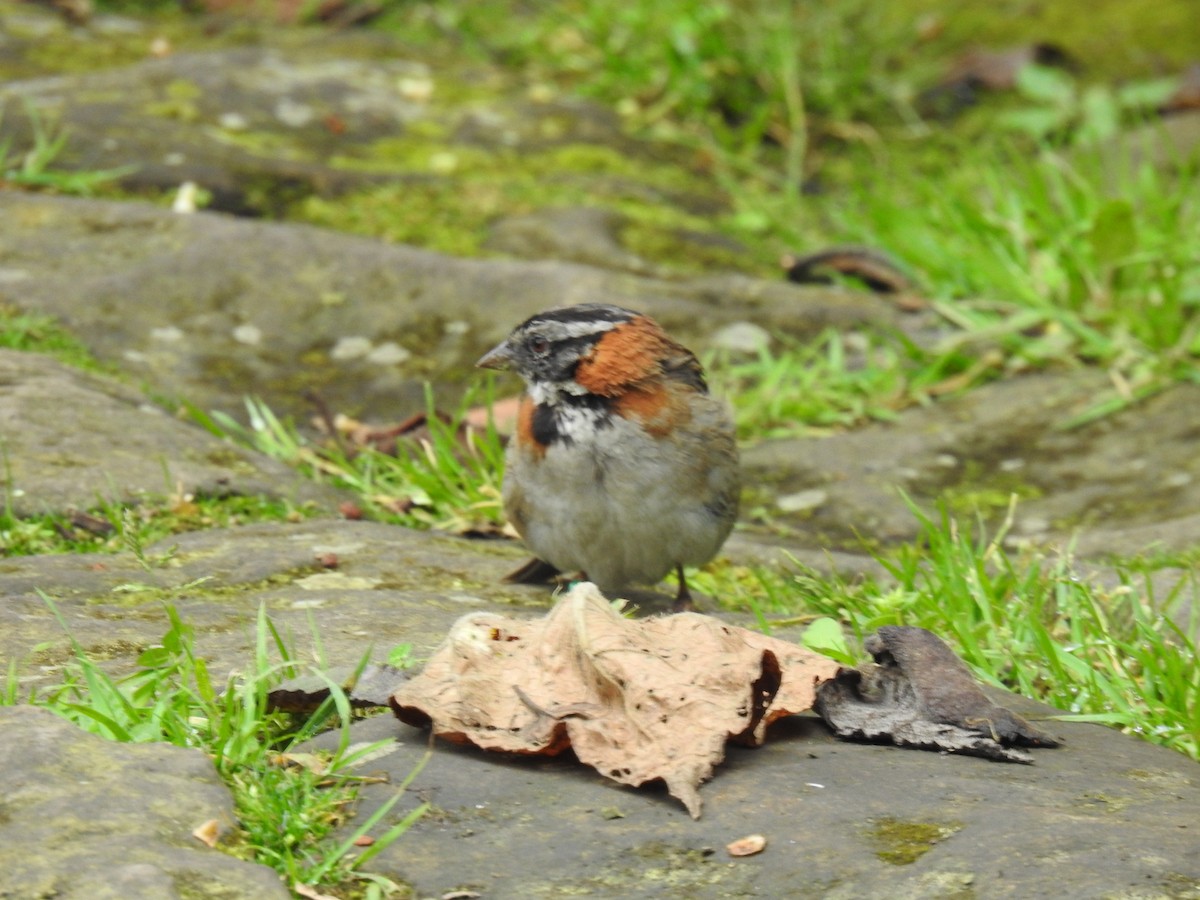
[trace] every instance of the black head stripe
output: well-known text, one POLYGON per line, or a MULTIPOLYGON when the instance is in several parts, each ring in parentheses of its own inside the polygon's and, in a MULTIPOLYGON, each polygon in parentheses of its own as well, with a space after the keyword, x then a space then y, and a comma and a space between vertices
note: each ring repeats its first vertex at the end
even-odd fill
POLYGON ((574 306, 546 311, 529 318, 520 328, 524 328, 542 323, 561 323, 565 325, 592 322, 603 323, 611 325, 629 321, 638 316, 637 312, 611 304, 582 304, 574 306))

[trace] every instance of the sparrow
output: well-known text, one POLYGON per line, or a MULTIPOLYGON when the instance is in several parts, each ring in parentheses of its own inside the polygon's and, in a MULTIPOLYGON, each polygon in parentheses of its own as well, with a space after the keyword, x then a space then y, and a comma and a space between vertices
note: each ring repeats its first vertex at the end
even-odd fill
POLYGON ((478 361, 477 367, 514 370, 525 382, 514 433, 507 449, 502 492, 505 514, 536 558, 559 572, 578 572, 609 594, 635 584, 655 584, 674 569, 680 582, 673 611, 694 610, 683 569, 711 561, 728 537, 737 516, 740 485, 738 453, 732 419, 725 405, 709 395, 702 366, 694 354, 668 336, 658 323, 646 315, 614 305, 586 304, 550 310, 530 317, 478 361))

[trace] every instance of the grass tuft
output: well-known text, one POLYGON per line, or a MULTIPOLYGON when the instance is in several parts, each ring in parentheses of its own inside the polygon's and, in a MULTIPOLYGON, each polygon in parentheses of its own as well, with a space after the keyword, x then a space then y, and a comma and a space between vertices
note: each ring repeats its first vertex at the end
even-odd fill
MULTIPOLYGON (((94 734, 122 743, 164 742, 205 751, 232 792, 238 819, 236 834, 221 841, 220 848, 274 867, 291 885, 326 886, 394 892, 400 887, 382 876, 358 871, 364 863, 398 839, 425 812, 426 804, 416 806, 378 835, 368 851, 356 854, 355 840, 380 824, 399 802, 416 770, 399 786, 394 797, 344 841, 333 842, 333 831, 351 817, 357 780, 354 765, 390 742, 383 741, 364 747, 351 747, 348 729, 354 715, 344 687, 325 678, 331 697, 306 720, 271 710, 268 693, 285 678, 299 673, 299 663, 262 607, 257 617, 255 654, 245 671, 214 683, 205 660, 194 651, 194 628, 183 621, 170 603, 163 604, 168 626, 161 641, 141 652, 134 672, 118 678, 108 675, 72 637, 73 659, 65 669, 63 683, 46 692, 23 698, 15 663, 11 663, 0 702, 8 706, 24 701, 50 710, 94 734), (295 764, 289 754, 303 741, 333 726, 341 730, 337 750, 310 764, 295 764)), ((42 596, 68 635, 66 623, 52 599, 42 596)))
MULTIPOLYGON (((479 393, 469 392, 456 414, 445 419, 434 407, 431 391, 427 389, 426 434, 414 439, 401 438, 393 455, 368 446, 347 447, 332 439, 319 443, 303 436, 291 422, 280 420, 263 402, 248 398, 249 426, 244 426, 228 415, 191 410, 194 419, 218 435, 229 438, 303 470, 334 485, 353 491, 361 500, 365 512, 378 519, 423 529, 431 528, 459 533, 495 533, 503 523, 500 484, 504 455, 503 441, 490 418, 482 430, 466 423, 467 413, 479 393)), ((483 392, 486 405, 490 406, 491 388, 483 392)))
MULTIPOLYGON (((768 613, 807 620, 825 617, 846 623, 858 640, 883 625, 913 625, 927 628, 947 641, 982 680, 1066 710, 1067 719, 1105 723, 1200 760, 1200 668, 1196 667, 1198 616, 1184 627, 1168 614, 1185 588, 1194 587, 1195 571, 1179 582, 1170 596, 1155 598, 1150 568, 1135 561, 1117 567, 1116 586, 1081 576, 1069 555, 1048 556, 1032 549, 1013 554, 1005 548, 1006 525, 989 538, 981 525, 968 529, 944 510, 934 518, 912 507, 921 529, 916 542, 876 555, 891 578, 850 583, 801 568, 786 574, 765 570, 697 573, 694 586, 720 596, 728 606, 752 609, 768 625, 768 613)), ((816 640, 822 652, 839 647, 824 624, 816 640)))

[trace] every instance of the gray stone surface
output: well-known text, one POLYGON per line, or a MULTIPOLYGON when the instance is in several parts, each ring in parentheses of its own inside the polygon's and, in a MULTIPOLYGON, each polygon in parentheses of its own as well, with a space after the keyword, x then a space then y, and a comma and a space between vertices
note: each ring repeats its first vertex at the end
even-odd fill
POLYGON ((212 496, 264 495, 334 510, 342 494, 312 482, 281 463, 222 440, 199 428, 171 417, 140 392, 114 379, 77 370, 40 355, 0 349, 0 455, 4 462, 0 480, 6 506, 14 515, 25 516, 89 509, 107 504, 136 503, 144 499, 181 493, 212 496))
MULTIPOLYGON (((172 190, 189 180, 209 191, 213 208, 241 215, 277 215, 305 196, 329 197, 378 183, 424 184, 444 176, 390 155, 385 144, 413 130, 444 135, 450 145, 526 151, 575 142, 599 143, 636 153, 639 146, 623 136, 619 116, 596 104, 568 97, 531 101, 525 86, 478 65, 443 71, 438 53, 432 63, 410 57, 394 36, 360 31, 328 33, 247 25, 241 42, 222 35, 189 35, 191 49, 175 49, 158 59, 143 51, 139 59, 126 48, 114 55, 133 59, 128 65, 81 72, 42 72, 29 45, 50 40, 57 53, 70 54, 70 38, 52 21, 37 26, 27 21, 38 13, 5 14, 10 25, 0 55, 7 49, 11 68, 22 75, 0 82, 0 102, 15 101, 7 127, 19 145, 31 142, 33 127, 24 107, 90 140, 69 142, 56 157, 56 168, 90 171, 122 171, 120 184, 131 191, 172 190)), ((125 18, 128 28, 143 35, 143 48, 154 38, 150 26, 125 18)), ((100 14, 100 25, 113 19, 100 14)))
POLYGON ((0 897, 20 900, 55 897, 64 900, 166 900, 204 897, 225 900, 267 900, 291 896, 276 873, 265 866, 246 862, 202 844, 191 832, 210 820, 218 820, 221 832, 228 832, 236 817, 229 793, 204 752, 159 744, 117 744, 87 733, 50 712, 29 707, 0 707, 0 897))
POLYGON ((305 420, 314 412, 305 391, 316 390, 334 411, 392 422, 424 409, 423 384, 431 379, 445 391, 516 323, 553 305, 605 301, 645 310, 697 346, 721 325, 750 318, 777 333, 812 334, 827 326, 890 321, 895 314, 885 302, 868 295, 764 281, 734 274, 668 280, 642 277, 569 262, 464 259, 303 226, 247 221, 210 213, 179 215, 155 206, 0 192, 0 304, 59 317, 96 355, 152 386, 157 395, 243 416, 243 396, 259 395, 277 412, 305 420), (359 339, 363 353, 349 357, 336 348, 347 339, 359 339), (404 358, 372 357, 370 350, 395 346, 404 358))
MULTIPOLYGON (((731 750, 728 762, 702 791, 706 811, 698 823, 660 789, 625 790, 571 761, 517 759, 441 744, 386 825, 423 799, 437 808, 372 868, 413 882, 423 897, 465 887, 492 897, 552 896, 587 888, 595 896, 834 896, 1042 896, 1069 879, 1073 896, 1187 896, 1200 885, 1196 809, 1200 807, 1200 767, 1183 757, 1101 728, 1044 721, 1045 710, 1016 703, 1067 742, 1060 750, 1036 750, 1032 768, 833 741, 821 724, 803 718, 781 724, 761 751, 731 750), (906 866, 889 863, 878 854, 909 852, 902 836, 946 831, 925 855, 906 866), (736 862, 725 855, 724 844, 753 831, 770 840, 764 855, 736 862)), ((295 642, 301 660, 315 659, 309 628, 314 622, 328 660, 351 663, 373 647, 378 659, 395 643, 411 642, 419 657, 432 649, 458 615, 486 608, 539 616, 551 603, 545 588, 500 585, 497 578, 521 558, 513 545, 455 539, 372 523, 321 520, 294 524, 268 524, 179 536, 169 563, 147 574, 128 558, 47 557, 6 560, 0 570, 0 667, 15 657, 28 687, 56 681, 68 646, 34 587, 53 597, 77 640, 119 670, 167 627, 158 601, 167 596, 197 631, 197 648, 217 672, 236 667, 252 652, 254 615, 261 602, 295 642), (335 571, 314 565, 315 556, 332 552, 339 561, 335 571), (142 591, 113 590, 132 581, 146 583, 142 591), (198 576, 214 580, 188 588, 198 576), (48 645, 31 656, 35 641, 48 645)), ((423 757, 427 737, 384 716, 355 726, 354 740, 400 737, 396 752, 367 766, 397 782, 423 757)), ((369 786, 357 822, 395 789, 369 786)), ((143 795, 140 781, 121 781, 133 803, 143 795)), ((59 869, 52 860, 37 877, 48 878, 59 869)), ((152 558, 169 546, 150 547, 152 558)))
MULTIPOLYGON (((1200 767, 1176 753, 1141 743, 1099 726, 1038 721, 1066 741, 1058 750, 1034 750, 1034 766, 835 741, 818 719, 794 716, 773 727, 764 748, 733 749, 712 780, 700 789, 705 811, 697 822, 661 788, 629 789, 611 783, 566 755, 557 759, 507 757, 440 742, 380 830, 423 801, 434 809, 375 862, 412 882, 422 897, 469 889, 489 898, 580 896, 613 898, 692 897, 932 898, 963 897, 1183 898, 1200 894, 1200 767), (725 850, 727 843, 755 832, 767 837, 767 850, 757 856, 733 860, 725 850)), ((356 740, 397 738, 394 752, 366 768, 387 773, 393 784, 366 787, 361 816, 385 801, 425 755, 427 735, 384 716, 354 726, 356 740)), ((1049 709, 998 694, 996 699, 1041 720, 1049 709)))
MULTIPOLYGON (((548 588, 501 584, 502 576, 526 558, 515 544, 470 541, 377 523, 320 519, 293 524, 263 524, 185 534, 146 548, 147 558, 163 561, 147 573, 128 553, 114 557, 60 556, 26 557, 0 561, 0 672, 14 659, 29 687, 57 681, 72 647, 43 596, 51 598, 75 641, 117 670, 129 668, 142 650, 160 640, 169 625, 161 603, 168 600, 196 631, 196 647, 215 673, 238 669, 253 655, 255 622, 260 605, 265 605, 273 621, 292 641, 302 666, 316 664, 322 652, 331 665, 354 664, 366 652, 382 660, 394 645, 410 642, 421 657, 438 644, 453 621, 465 613, 491 608, 544 610, 552 603, 548 588), (333 554, 338 561, 334 570, 318 564, 317 557, 333 554)), ((671 599, 665 592, 658 598, 665 609, 671 599)))
POLYGON ((1194 418, 1179 412, 1200 405, 1200 386, 1181 384, 1127 410, 1074 429, 1063 426, 1107 396, 1111 386, 1103 372, 1076 371, 1009 378, 936 404, 906 411, 895 422, 876 424, 822 438, 802 438, 767 441, 744 451, 743 460, 750 480, 769 480, 783 496, 806 490, 821 490, 824 502, 792 519, 812 538, 833 546, 858 547, 860 534, 886 542, 914 538, 917 526, 904 495, 929 508, 939 497, 982 498, 981 508, 995 517, 1012 492, 1021 497, 1014 522, 1014 539, 1062 543, 1077 531, 1082 533, 1080 546, 1090 554, 1133 555, 1146 552, 1179 552, 1200 543, 1200 458, 1195 451, 1198 427, 1194 418))

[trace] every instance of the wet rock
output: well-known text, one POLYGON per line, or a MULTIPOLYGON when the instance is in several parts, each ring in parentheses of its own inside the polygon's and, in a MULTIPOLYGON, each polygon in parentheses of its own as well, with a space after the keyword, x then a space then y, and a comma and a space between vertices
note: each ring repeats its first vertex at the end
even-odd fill
POLYGON ((34 127, 27 110, 88 140, 69 141, 54 160, 56 170, 120 171, 120 185, 128 191, 157 195, 190 181, 204 187, 212 209, 248 216, 279 215, 306 197, 329 198, 384 183, 419 185, 449 181, 455 152, 538 152, 571 144, 599 144, 625 154, 642 154, 638 144, 624 136, 618 116, 597 104, 569 97, 530 98, 527 84, 490 69, 444 60, 422 61, 394 35, 360 31, 307 32, 244 24, 244 35, 199 37, 200 22, 188 37, 197 48, 151 56, 152 36, 147 25, 125 19, 137 37, 115 41, 99 27, 93 30, 89 55, 108 55, 131 63, 95 71, 44 74, 35 61, 53 52, 69 58, 74 41, 51 21, 48 34, 34 37, 28 28, 7 42, 10 74, 0 86, 0 105, 11 108, 4 124, 16 147, 32 143, 34 127), (423 144, 403 142, 415 132, 444 146, 439 162, 403 151, 423 144))
POLYGON ((424 408, 424 383, 431 380, 449 393, 484 351, 502 339, 515 323, 551 306, 583 302, 611 302, 646 311, 699 351, 723 324, 751 319, 775 334, 812 335, 827 327, 891 321, 896 313, 875 297, 832 289, 806 288, 731 274, 660 280, 565 262, 462 259, 304 226, 245 221, 210 213, 180 215, 152 206, 0 192, 0 301, 14 308, 56 315, 100 357, 149 385, 161 396, 185 398, 201 408, 244 415, 243 396, 259 395, 276 411, 305 420, 314 412, 305 392, 316 391, 332 409, 357 417, 394 422, 424 408), (365 351, 335 359, 335 349, 353 337, 365 351), (407 352, 371 353, 384 346, 407 352))
POLYGON ((33 125, 15 110, 24 104, 89 140, 68 142, 55 166, 88 171, 127 170, 120 180, 131 191, 170 190, 187 180, 198 183, 211 193, 214 208, 242 214, 269 215, 308 195, 332 195, 382 180, 366 169, 334 165, 334 157, 349 158, 381 138, 392 136, 428 119, 427 95, 403 86, 432 82, 433 75, 426 64, 397 58, 396 45, 384 37, 361 35, 338 37, 340 52, 328 53, 328 42, 314 40, 297 47, 246 46, 205 52, 184 52, 107 70, 10 81, 0 91, 0 102, 12 100, 14 140, 26 141, 33 125))
MULTIPOLYGON (((435 808, 376 864, 413 882, 423 897, 461 888, 501 897, 587 887, 597 896, 720 896, 741 890, 788 897, 801 882, 820 895, 855 897, 926 891, 950 878, 993 896, 1029 896, 1069 882, 1083 892, 1200 882, 1200 864, 1190 831, 1200 794, 1200 768, 1184 757, 1098 727, 1044 721, 1047 710, 1006 695, 989 695, 1066 740, 1057 751, 1035 750, 1034 766, 1016 767, 892 748, 835 743, 821 724, 804 716, 776 723, 769 745, 756 752, 735 748, 704 791, 705 815, 697 824, 662 791, 619 789, 567 758, 541 761, 490 755, 440 744, 386 825, 425 799, 435 808), (753 859, 733 864, 719 849, 751 830, 768 837, 768 850, 753 859)), ((5 560, 0 567, 0 659, 16 661, 24 690, 59 681, 70 648, 37 589, 53 598, 77 641, 112 670, 128 668, 140 650, 158 640, 168 625, 159 603, 167 599, 196 630, 196 649, 215 675, 241 666, 253 652, 254 617, 262 603, 303 661, 318 658, 310 629, 319 632, 323 659, 351 665, 367 653, 380 660, 392 645, 410 642, 417 658, 425 657, 463 613, 499 608, 541 614, 552 602, 546 588, 505 585, 499 579, 524 555, 511 543, 462 540, 380 524, 331 520, 266 524, 183 535, 146 549, 158 565, 147 573, 129 555, 33 557, 5 560), (319 563, 331 553, 340 561, 335 571, 319 563)), ((424 756, 428 736, 382 717, 354 726, 354 740, 398 737, 395 753, 369 764, 371 773, 386 771, 392 784, 368 787, 359 823, 424 756)), ((118 782, 129 804, 151 804, 160 785, 131 774, 118 782)), ((121 879, 146 878, 153 896, 167 862, 137 858, 121 879)), ((29 883, 57 876, 56 857, 44 868, 28 853, 29 883)), ((29 752, 23 733, 9 729, 0 745, 14 753, 29 752)))
MULTIPOLYGON (((707 269, 729 269, 735 261, 748 259, 747 249, 735 241, 714 234, 675 229, 657 238, 673 244, 665 262, 652 262, 625 245, 632 223, 614 210, 596 207, 553 207, 519 215, 504 216, 493 224, 484 248, 527 259, 559 259, 668 280, 698 261, 707 269)), ((668 207, 686 206, 685 200, 655 193, 651 200, 668 207)))
POLYGON ((266 900, 291 896, 276 873, 265 866, 247 862, 205 846, 191 835, 194 828, 215 819, 223 833, 236 821, 232 799, 204 752, 158 744, 118 744, 87 733, 50 712, 29 707, 0 707, 0 846, 0 896, 18 898, 54 897, 66 900, 125 900, 129 898, 217 897, 233 900, 266 900))
MULTIPOLYGON (((391 816, 397 819, 424 800, 432 809, 376 862, 408 879, 423 897, 464 889, 499 898, 585 893, 596 897, 923 897, 971 895, 1001 898, 1058 895, 1066 884, 1073 896, 1178 895, 1200 887, 1195 811, 1200 801, 1200 766, 1177 754, 1090 724, 1052 723, 1066 743, 1057 750, 1035 750, 1032 766, 1007 766, 976 758, 837 742, 815 717, 791 717, 773 725, 767 745, 757 750, 734 748, 703 791, 705 807, 702 819, 693 822, 662 789, 617 787, 569 758, 539 759, 494 754, 439 742, 391 816), (767 849, 757 856, 734 860, 721 848, 752 831, 767 838, 767 849)), ((391 783, 365 787, 362 816, 394 795, 396 785, 423 761, 428 735, 381 717, 354 726, 354 740, 396 739, 394 752, 370 766, 391 783)), ((1037 721, 1050 710, 996 691, 993 698, 1037 721)))
POLYGON ((263 603, 282 634, 290 635, 299 659, 353 665, 366 653, 381 662, 392 647, 408 642, 420 658, 439 644, 452 623, 463 613, 497 607, 549 607, 552 598, 547 588, 503 585, 502 576, 524 553, 510 542, 474 542, 383 524, 329 519, 289 524, 268 523, 182 534, 144 549, 154 566, 146 572, 132 556, 67 555, 8 559, 0 563, 0 659, 16 661, 22 677, 31 685, 54 682, 71 656, 71 644, 43 596, 51 598, 75 641, 115 671, 129 670, 142 650, 160 641, 169 625, 161 604, 168 601, 196 631, 196 648, 216 674, 239 669, 253 656, 255 619, 263 603), (325 570, 320 559, 331 552, 339 558, 337 571, 325 570))
POLYGON ((176 492, 206 496, 263 495, 334 510, 342 494, 312 482, 281 463, 219 439, 201 429, 171 417, 137 391, 109 377, 78 371, 41 355, 0 349, 0 425, 5 463, 2 484, 10 511, 19 516, 92 508, 103 503, 131 503, 176 492))
POLYGON ((886 542, 913 539, 917 526, 904 495, 928 509, 943 498, 960 512, 982 512, 997 524, 1012 494, 1019 496, 1013 535, 1046 543, 1062 541, 1082 529, 1081 545, 1092 554, 1132 555, 1158 548, 1178 551, 1200 543, 1195 510, 1200 508, 1200 459, 1195 455, 1196 422, 1178 412, 1200 403, 1200 386, 1182 384, 1130 409, 1075 429, 1064 426, 1103 397, 1108 385, 1102 372, 1038 374, 989 384, 960 397, 903 413, 895 423, 877 424, 830 437, 768 441, 742 454, 749 475, 774 484, 783 499, 808 491, 823 490, 826 502, 807 510, 797 525, 803 540, 858 547, 861 533, 886 542))
POLYGON ((576 207, 543 210, 523 215, 505 217, 494 225, 486 248, 529 259, 554 259, 567 260, 641 274, 652 274, 659 268, 624 248, 619 239, 620 216, 609 210, 576 207))

